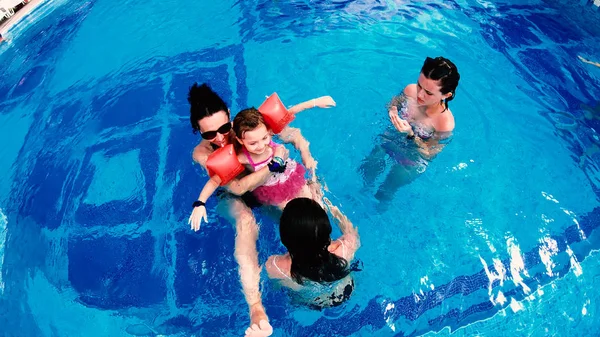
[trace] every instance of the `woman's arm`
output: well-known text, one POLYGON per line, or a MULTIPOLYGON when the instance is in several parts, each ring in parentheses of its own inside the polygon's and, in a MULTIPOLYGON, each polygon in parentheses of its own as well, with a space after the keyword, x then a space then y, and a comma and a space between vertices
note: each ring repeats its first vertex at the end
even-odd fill
POLYGON ((199 164, 204 168, 206 169, 206 163, 208 159, 209 156, 213 151, 204 144, 204 141, 203 141, 195 147, 193 151, 192 157, 195 162, 199 164))
POLYGON ((247 192, 252 191, 258 187, 264 184, 270 174, 268 167, 264 167, 257 171, 247 175, 242 178, 238 179, 233 179, 225 188, 231 193, 240 196, 247 192))
POLYGON ((587 60, 580 56, 577 57, 583 62, 586 63, 593 65, 597 67, 600 67, 600 63, 587 60))
POLYGON ((205 204, 207 200, 215 191, 218 188, 221 181, 218 175, 210 178, 208 182, 204 186, 198 198, 198 201, 203 202, 201 206, 194 207, 194 208, 188 222, 191 226, 194 231, 198 231, 200 228, 201 220, 204 220, 204 222, 208 223, 207 218, 207 213, 205 204))
POLYGON ((335 219, 343 235, 339 240, 344 242, 346 246, 347 252, 344 258, 349 261, 352 260, 356 251, 360 246, 360 238, 358 234, 358 230, 346 216, 341 212, 337 206, 332 205, 328 198, 323 198, 324 202, 328 207, 331 213, 335 219))
MULTIPOLYGON (((258 187, 264 184, 271 173, 267 165, 259 170, 251 173, 239 179, 235 179, 230 182, 226 187, 228 191, 236 195, 241 195, 247 192, 252 191, 258 187)), ((289 157, 289 150, 282 146, 279 146, 274 149, 274 156, 279 157, 285 160, 289 157)), ((243 164, 247 164, 245 161, 239 160, 243 164)))
POLYGON ((323 96, 316 98, 297 104, 287 110, 293 114, 296 114, 304 110, 317 107, 324 108, 329 108, 337 105, 331 96, 323 96))

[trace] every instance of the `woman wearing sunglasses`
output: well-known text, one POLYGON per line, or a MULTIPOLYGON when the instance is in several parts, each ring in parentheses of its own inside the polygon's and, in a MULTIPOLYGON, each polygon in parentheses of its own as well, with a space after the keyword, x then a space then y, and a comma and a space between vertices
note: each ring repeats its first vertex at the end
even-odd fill
MULTIPOLYGON (((260 277, 260 268, 258 262, 258 254, 256 248, 256 241, 258 237, 258 226, 250 208, 239 197, 228 198, 230 212, 236 222, 235 257, 238 264, 243 293, 249 306, 251 323, 245 334, 249 336, 268 336, 272 334, 272 329, 262 303, 259 285, 260 277)), ((188 99, 190 106, 190 122, 194 133, 200 132, 203 139, 196 147, 193 152, 193 160, 205 168, 209 156, 217 149, 235 141, 235 136, 232 131, 229 109, 223 100, 206 84, 199 85, 195 83, 189 90, 188 99)), ((271 176, 268 166, 257 171, 232 180, 225 188, 232 195, 243 196, 265 182, 271 176)), ((326 108, 336 105, 330 96, 324 96, 294 106, 287 110, 293 113, 297 113, 306 109, 316 107, 326 108)), ((288 152, 284 146, 279 146, 275 151, 274 155, 287 160, 288 152)), ((198 206, 196 202, 192 206, 198 206)))
POLYGON ((390 200, 400 187, 409 183, 426 170, 428 164, 450 141, 455 125, 454 117, 449 108, 449 102, 453 100, 460 78, 457 68, 451 61, 443 57, 431 58, 427 57, 422 67, 417 83, 407 85, 402 93, 392 99, 388 106, 388 114, 392 125, 381 135, 378 144, 372 151, 368 157, 363 160, 360 170, 367 184, 371 184, 384 171, 386 164, 386 156, 391 159, 392 165, 385 179, 375 194, 376 199, 383 201, 390 200))

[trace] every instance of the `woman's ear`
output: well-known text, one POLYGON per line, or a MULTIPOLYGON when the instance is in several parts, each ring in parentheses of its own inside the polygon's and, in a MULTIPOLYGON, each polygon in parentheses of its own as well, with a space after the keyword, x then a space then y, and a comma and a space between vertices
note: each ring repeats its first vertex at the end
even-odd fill
POLYGON ((242 145, 243 145, 242 139, 241 139, 236 136, 237 137, 235 137, 239 144, 242 145))
POLYGON ((443 95, 444 99, 448 99, 449 98, 453 95, 452 92, 448 92, 447 94, 443 95))

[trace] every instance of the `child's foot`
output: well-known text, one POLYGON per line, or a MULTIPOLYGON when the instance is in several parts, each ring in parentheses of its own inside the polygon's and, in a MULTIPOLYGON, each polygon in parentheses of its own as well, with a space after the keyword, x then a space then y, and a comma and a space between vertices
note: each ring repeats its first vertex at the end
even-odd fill
POLYGON ((250 315, 251 321, 251 325, 245 332, 245 336, 258 337, 269 336, 273 333, 273 329, 269 323, 265 310, 261 303, 256 304, 252 305, 250 315))

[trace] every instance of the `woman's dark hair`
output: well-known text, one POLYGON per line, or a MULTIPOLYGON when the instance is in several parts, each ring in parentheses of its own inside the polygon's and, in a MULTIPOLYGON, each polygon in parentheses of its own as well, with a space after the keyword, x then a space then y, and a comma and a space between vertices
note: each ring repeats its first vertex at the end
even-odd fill
POLYGON ((349 274, 348 261, 329 252, 327 247, 330 245, 332 228, 326 212, 316 201, 308 198, 297 198, 290 201, 283 210, 280 221, 280 235, 282 243, 287 249, 291 258, 291 275, 293 280, 302 285, 304 278, 320 283, 331 282, 342 279, 349 274))
POLYGON ((229 116, 229 111, 225 102, 205 83, 199 86, 196 82, 189 88, 188 101, 190 104, 190 121, 194 134, 200 131, 200 127, 198 121, 206 117, 208 117, 220 111, 224 111, 229 116))
POLYGON ((440 82, 441 87, 440 91, 442 94, 453 93, 450 97, 446 98, 442 103, 446 105, 444 111, 448 109, 448 102, 454 99, 455 95, 455 91, 458 85, 460 79, 460 75, 454 63, 443 57, 439 57, 433 58, 427 57, 422 67, 421 72, 426 78, 440 82))

